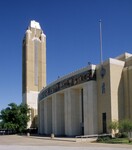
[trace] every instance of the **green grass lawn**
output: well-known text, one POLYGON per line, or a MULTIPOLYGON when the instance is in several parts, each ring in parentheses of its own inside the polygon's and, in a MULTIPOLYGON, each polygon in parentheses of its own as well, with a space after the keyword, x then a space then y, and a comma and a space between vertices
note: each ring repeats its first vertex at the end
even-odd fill
POLYGON ((98 143, 105 143, 118 144, 131 144, 132 146, 132 142, 129 143, 129 142, 128 138, 115 138, 105 137, 101 137, 100 139, 100 136, 97 140, 98 143))

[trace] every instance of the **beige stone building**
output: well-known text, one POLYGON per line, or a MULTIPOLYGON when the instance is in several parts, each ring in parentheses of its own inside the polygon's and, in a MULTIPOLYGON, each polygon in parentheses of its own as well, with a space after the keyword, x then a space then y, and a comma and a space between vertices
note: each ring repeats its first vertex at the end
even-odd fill
POLYGON ((23 50, 23 100, 33 108, 37 111, 37 97, 38 99, 38 132, 41 134, 49 135, 53 133, 58 136, 69 136, 86 135, 90 135, 104 133, 109 133, 111 132, 108 127, 109 123, 114 120, 121 120, 126 118, 132 120, 132 58, 132 54, 125 53, 115 58, 110 58, 102 63, 101 65, 90 65, 69 74, 58 79, 52 83, 46 86, 46 58, 45 37, 39 26, 38 33, 39 45, 38 49, 40 48, 39 52, 41 52, 43 46, 43 53, 38 53, 37 64, 33 58, 35 58, 35 46, 33 40, 28 40, 29 38, 34 40, 37 27, 30 25, 29 29, 26 32, 26 40, 24 40, 24 43, 31 42, 31 46, 28 44, 22 44, 27 48, 26 52, 23 50), (36 63, 39 69, 37 69, 38 73, 36 78, 36 73, 35 69, 36 63), (38 83, 36 86, 36 79, 38 83), (33 94, 36 93, 36 96, 33 94), (24 97, 27 96, 27 99, 24 97), (43 62, 42 64, 39 62, 43 62), (30 73, 30 69, 32 70, 30 73))
POLYGON ((105 133, 110 133, 108 126, 110 122, 115 120, 130 119, 132 120, 132 58, 132 54, 127 53, 115 58, 110 58, 101 65, 90 65, 84 68, 67 75, 59 79, 42 89, 39 95, 39 102, 38 100, 39 108, 39 134, 49 134, 53 133, 60 136, 64 135, 68 136, 85 135, 89 135, 105 133))
POLYGON ((46 86, 46 37, 41 28, 39 23, 33 20, 34 21, 31 21, 29 26, 27 30, 26 31, 23 41, 23 45, 22 58, 23 62, 22 63, 22 97, 23 103, 27 103, 31 109, 31 116, 30 121, 28 125, 28 128, 32 127, 36 127, 37 125, 36 126, 37 121, 35 119, 37 115, 37 109, 38 105, 37 103, 38 99, 38 95, 41 89, 46 86))

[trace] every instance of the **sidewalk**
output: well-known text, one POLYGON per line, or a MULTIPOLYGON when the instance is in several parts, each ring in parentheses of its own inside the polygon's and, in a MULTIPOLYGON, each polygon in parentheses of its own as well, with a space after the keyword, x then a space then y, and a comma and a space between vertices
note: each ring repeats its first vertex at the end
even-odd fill
POLYGON ((69 149, 74 149, 74 148, 79 150, 79 148, 85 150, 85 149, 90 150, 116 150, 132 149, 132 145, 116 144, 107 144, 93 143, 89 142, 92 140, 90 138, 88 142, 88 138, 86 141, 77 141, 77 143, 75 138, 60 138, 56 137, 52 139, 53 138, 48 137, 32 136, 28 136, 10 135, 3 135, 1 136, 0 137, 0 150, 15 150, 14 147, 16 147, 16 150, 18 150, 17 148, 23 147, 23 150, 30 150, 31 147, 31 150, 38 150, 38 148, 41 150, 41 148, 45 148, 44 149, 47 147, 51 149, 55 148, 57 150, 58 150, 57 148, 62 149, 66 149, 71 148, 69 149), (9 148, 10 146, 12 148, 9 148), (6 148, 7 146, 8 148, 6 148))

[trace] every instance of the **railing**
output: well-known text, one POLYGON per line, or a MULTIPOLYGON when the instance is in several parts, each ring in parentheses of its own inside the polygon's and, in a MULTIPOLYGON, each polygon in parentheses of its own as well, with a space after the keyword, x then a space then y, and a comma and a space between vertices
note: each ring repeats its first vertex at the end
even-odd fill
POLYGON ((101 137, 108 136, 112 136, 112 134, 94 134, 92 135, 86 135, 76 136, 76 138, 88 138, 101 137))

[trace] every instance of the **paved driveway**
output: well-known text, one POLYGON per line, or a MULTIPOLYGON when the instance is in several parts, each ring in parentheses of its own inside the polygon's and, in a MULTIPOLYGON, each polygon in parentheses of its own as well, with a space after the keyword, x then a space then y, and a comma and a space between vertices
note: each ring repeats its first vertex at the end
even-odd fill
POLYGON ((128 148, 114 148, 114 147, 112 148, 108 147, 110 148, 106 147, 68 147, 62 146, 64 147, 56 146, 52 147, 54 146, 50 147, 52 146, 17 146, 19 145, 13 146, 2 146, 4 145, 0 146, 0 150, 128 150, 128 148))
POLYGON ((53 139, 41 137, 31 137, 33 136, 28 137, 24 136, 11 135, 9 136, 0 136, 0 150, 125 150, 132 149, 132 145, 125 145, 119 144, 121 145, 115 144, 102 144, 90 143, 86 141, 87 142, 75 142, 75 139, 65 138, 57 138, 53 139))

